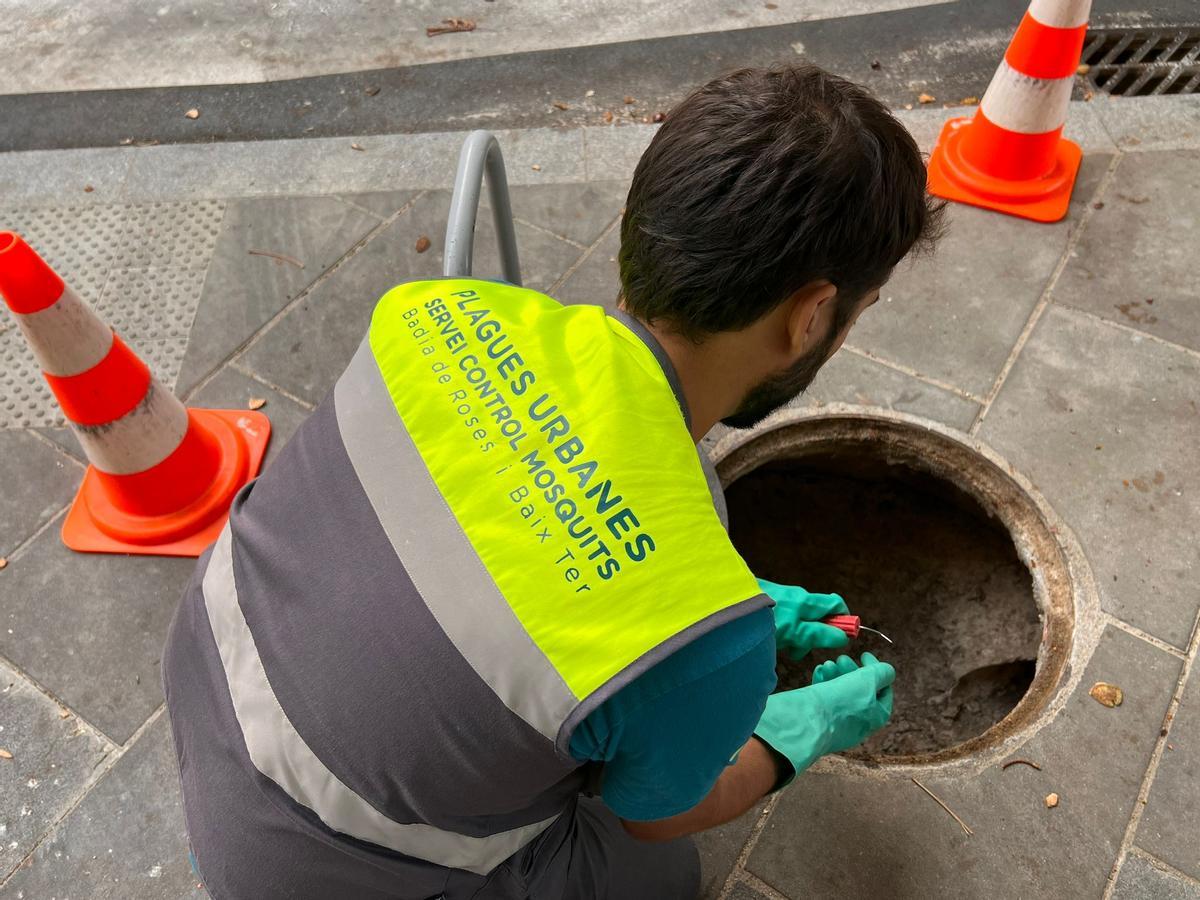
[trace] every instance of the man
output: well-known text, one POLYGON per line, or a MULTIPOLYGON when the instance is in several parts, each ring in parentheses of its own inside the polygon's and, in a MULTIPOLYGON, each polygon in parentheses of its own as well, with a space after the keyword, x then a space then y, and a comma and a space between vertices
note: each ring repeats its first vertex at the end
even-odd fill
POLYGON ((164 676, 195 863, 210 893, 217 898, 675 898, 697 894, 698 856, 686 836, 736 817, 824 754, 849 748, 883 725, 890 714, 892 668, 868 655, 821 664, 809 688, 773 694, 775 653, 845 646, 846 635, 818 620, 847 608, 840 598, 755 580, 730 544, 714 509, 694 445, 715 423, 749 427, 805 388, 910 248, 933 241, 939 211, 926 200, 923 161, 907 132, 864 90, 813 67, 737 71, 698 90, 671 113, 637 166, 624 215, 620 256, 623 312, 609 318, 600 307, 564 307, 535 292, 493 282, 457 278, 399 286, 380 300, 365 340, 334 390, 261 478, 238 495, 227 530, 201 562, 173 623, 164 658, 164 676))

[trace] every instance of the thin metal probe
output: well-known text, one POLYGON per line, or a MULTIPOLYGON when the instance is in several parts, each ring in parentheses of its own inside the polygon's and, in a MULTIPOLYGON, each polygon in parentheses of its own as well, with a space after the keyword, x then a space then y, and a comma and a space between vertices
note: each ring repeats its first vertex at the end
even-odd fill
POLYGON ((877 630, 860 624, 859 629, 867 631, 877 634, 889 643, 894 645, 894 643, 888 636, 877 630))

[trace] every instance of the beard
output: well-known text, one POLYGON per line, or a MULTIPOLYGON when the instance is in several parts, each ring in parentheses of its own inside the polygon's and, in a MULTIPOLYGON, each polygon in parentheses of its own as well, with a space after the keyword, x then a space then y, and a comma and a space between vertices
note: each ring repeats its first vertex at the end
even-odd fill
POLYGON ((749 390, 739 406, 731 415, 721 420, 722 424, 735 429, 750 429, 803 393, 810 385, 828 358, 836 340, 838 329, 835 329, 819 344, 799 358, 791 367, 780 373, 771 376, 749 390))

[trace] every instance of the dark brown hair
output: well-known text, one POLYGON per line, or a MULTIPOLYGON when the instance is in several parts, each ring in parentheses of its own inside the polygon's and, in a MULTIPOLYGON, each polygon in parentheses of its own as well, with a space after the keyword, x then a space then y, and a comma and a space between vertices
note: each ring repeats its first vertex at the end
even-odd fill
POLYGON ((838 313, 845 317, 863 294, 884 283, 897 263, 915 247, 932 247, 939 234, 942 205, 925 194, 926 174, 921 154, 905 127, 864 88, 809 64, 783 68, 739 70, 706 84, 673 109, 637 165, 621 226, 620 271, 625 307, 639 319, 660 322, 693 339, 750 325, 804 285, 825 278, 838 288, 838 313))

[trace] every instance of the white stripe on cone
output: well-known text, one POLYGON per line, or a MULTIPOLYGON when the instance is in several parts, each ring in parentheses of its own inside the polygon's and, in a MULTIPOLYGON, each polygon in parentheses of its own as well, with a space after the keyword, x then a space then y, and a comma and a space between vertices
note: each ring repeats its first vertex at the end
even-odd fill
POLYGON ((188 413, 182 403, 152 376, 145 398, 132 410, 119 419, 103 425, 89 426, 72 425, 91 463, 100 471, 114 475, 127 475, 144 471, 163 461, 181 444, 188 427, 188 413))
POLYGON ((1039 134, 1051 131, 1064 124, 1072 91, 1073 77, 1057 79, 1039 79, 1030 77, 1014 70, 1006 61, 1002 61, 981 102, 980 109, 989 121, 1000 127, 1013 132, 1028 134, 1039 134))
POLYGON ((1092 0, 1032 0, 1029 9, 1030 15, 1039 22, 1048 26, 1060 28, 1074 28, 1087 23, 1092 0))
POLYGON ((73 376, 89 370, 104 359, 113 343, 113 333, 69 287, 65 287, 59 299, 52 306, 30 313, 13 313, 43 371, 55 376, 73 376))

